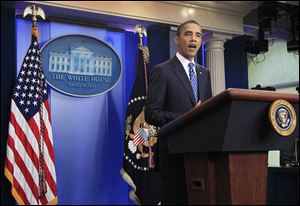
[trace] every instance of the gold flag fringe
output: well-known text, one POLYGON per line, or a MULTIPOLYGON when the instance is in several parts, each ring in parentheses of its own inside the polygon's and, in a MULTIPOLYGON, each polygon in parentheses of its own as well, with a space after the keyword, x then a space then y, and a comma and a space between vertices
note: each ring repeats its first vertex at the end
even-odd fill
POLYGON ((130 176, 126 173, 126 171, 122 168, 120 172, 121 175, 124 180, 131 186, 131 190, 129 194, 130 199, 136 203, 134 204, 141 205, 140 202, 140 201, 135 192, 136 192, 136 187, 133 181, 130 176))

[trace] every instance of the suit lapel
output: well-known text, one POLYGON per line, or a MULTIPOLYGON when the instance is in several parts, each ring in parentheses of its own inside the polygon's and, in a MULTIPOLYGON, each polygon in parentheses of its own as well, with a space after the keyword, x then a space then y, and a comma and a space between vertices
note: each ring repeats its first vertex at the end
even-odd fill
POLYGON ((187 91, 189 95, 190 99, 195 106, 196 103, 195 98, 194 96, 192 87, 190 82, 182 65, 179 60, 178 60, 176 56, 172 59, 173 69, 173 70, 178 78, 187 91))
POLYGON ((199 100, 201 100, 201 102, 204 98, 204 90, 205 86, 204 83, 204 77, 202 69, 201 69, 197 64, 196 69, 198 84, 198 90, 199 100))

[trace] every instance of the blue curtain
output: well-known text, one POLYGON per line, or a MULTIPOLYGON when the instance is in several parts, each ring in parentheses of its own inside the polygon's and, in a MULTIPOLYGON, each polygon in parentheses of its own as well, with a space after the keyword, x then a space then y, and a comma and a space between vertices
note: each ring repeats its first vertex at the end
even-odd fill
POLYGON ((225 64, 225 74, 226 88, 248 88, 248 71, 247 54, 244 50, 245 47, 244 42, 244 36, 238 36, 240 37, 236 37, 231 40, 227 41, 224 46, 225 48, 224 52, 225 64))
MULTIPOLYGON (((120 170, 122 166, 123 148, 123 135, 125 124, 125 114, 127 106, 127 101, 131 88, 128 83, 135 75, 134 60, 130 60, 136 50, 125 48, 135 47, 134 40, 134 35, 126 32, 113 32, 102 29, 84 26, 54 22, 48 23, 39 23, 38 26, 42 44, 53 38, 63 35, 72 34, 78 34, 92 36, 105 42, 111 46, 116 51, 120 58, 122 63, 122 75, 120 80, 114 88, 108 92, 95 97, 83 98, 74 97, 63 94, 53 89, 50 90, 50 105, 51 109, 55 157, 57 178, 58 200, 59 204, 132 204, 128 194, 129 187, 123 180, 120 175, 120 170), (128 61, 124 60, 128 57, 128 61), (134 45, 127 45, 131 43, 134 45)), ((23 31, 17 33, 17 68, 19 69, 30 42, 31 28, 32 22, 19 19, 17 21, 17 31, 23 31)))
POLYGON ((10 106, 12 94, 12 92, 16 77, 16 47, 15 34, 16 30, 15 25, 15 9, 3 7, 1 5, 1 149, 0 147, 1 157, 0 173, 1 179, 1 188, 0 186, 1 197, 0 199, 1 205, 9 205, 16 204, 11 194, 11 187, 9 182, 4 175, 4 164, 6 156, 6 148, 8 132, 8 126, 10 110, 10 106))
POLYGON ((154 26, 152 26, 147 29, 148 37, 148 44, 150 56, 149 66, 148 67, 150 71, 156 64, 159 64, 170 59, 170 41, 169 28, 160 27, 154 26))

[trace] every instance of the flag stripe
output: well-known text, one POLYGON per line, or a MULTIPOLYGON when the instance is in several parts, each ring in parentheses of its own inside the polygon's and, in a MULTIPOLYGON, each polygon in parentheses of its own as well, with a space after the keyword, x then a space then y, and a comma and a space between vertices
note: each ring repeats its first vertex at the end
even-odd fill
POLYGON ((28 125, 28 123, 23 116, 16 105, 14 101, 13 99, 11 103, 11 109, 14 116, 18 117, 17 121, 20 126, 26 135, 28 141, 34 150, 35 153, 38 154, 39 154, 39 149, 38 142, 36 138, 36 137, 31 129, 28 125))
MULTIPOLYGON (((46 179, 49 184, 51 187, 50 188, 53 194, 56 196, 56 177, 54 164, 52 158, 54 158, 54 154, 52 151, 52 155, 48 154, 49 149, 48 148, 49 146, 53 152, 53 149, 52 145, 49 140, 49 136, 45 135, 45 142, 47 147, 44 147, 44 156, 46 164, 46 179)), ((29 125, 27 123, 25 119, 21 118, 22 125, 23 124, 30 126, 25 128, 30 128, 33 133, 35 137, 35 139, 37 139, 39 128, 38 126, 40 121, 39 117, 39 113, 37 113, 33 118, 28 121, 29 125), (35 123, 38 122, 38 124, 35 123)), ((13 100, 12 107, 12 111, 15 111, 16 114, 19 111, 14 102, 13 100)), ((48 130, 45 124, 45 134, 49 134, 47 133, 48 130)), ((38 142, 35 142, 34 145, 38 146, 38 142)), ((27 135, 23 134, 25 135, 16 135, 20 137, 27 135)), ((48 117, 49 116, 45 114, 44 116, 48 117)), ((34 138, 27 138, 32 140, 34 138)), ((51 126, 48 124, 50 128, 51 131, 51 126)), ((35 159, 38 159, 37 155, 35 159)), ((15 116, 12 113, 13 117, 15 116)), ((44 109, 46 109, 45 106, 44 109)), ((35 163, 38 164, 38 163, 39 162, 35 163)), ((16 122, 15 118, 14 119, 16 122)), ((37 168, 38 170, 38 165, 37 168)))
POLYGON ((29 205, 29 203, 28 199, 27 199, 24 191, 20 186, 18 182, 12 174, 11 170, 10 172, 7 166, 9 165, 9 166, 13 167, 9 160, 7 158, 6 160, 5 175, 10 182, 11 182, 12 186, 12 193, 15 198, 20 205, 29 205), (17 193, 16 189, 17 187, 19 191, 17 193))
MULTIPOLYGON (((44 156, 46 164, 46 178, 48 182, 53 193, 54 194, 56 195, 56 176, 54 164, 54 153, 51 138, 52 140, 51 135, 49 137, 49 133, 52 134, 52 131, 51 126, 49 122, 49 116, 45 106, 43 111, 44 121, 44 131, 44 140, 46 147, 44 147, 44 156)), ((38 131, 40 130, 39 126, 40 124, 40 120, 39 115, 35 115, 34 117, 34 121, 29 120, 30 127, 34 129, 32 130, 38 131)))
POLYGON ((26 196, 26 197, 30 203, 31 204, 38 204, 36 199, 35 198, 34 194, 33 194, 31 189, 27 183, 27 182, 23 175, 22 176, 22 172, 17 165, 14 165, 14 176, 17 181, 16 183, 20 184, 17 191, 19 195, 21 193, 19 192, 23 189, 26 196))
MULTIPOLYGON (((50 124, 46 125, 44 123, 44 139, 46 147, 44 147, 44 158, 46 163, 45 167, 46 179, 50 186, 51 192, 56 195, 56 176, 54 164, 54 155, 53 148, 52 144, 50 140, 51 139, 48 134, 48 131, 52 131, 51 126, 50 124), (52 151, 51 155, 50 153, 49 155, 49 151, 52 151)), ((38 114, 36 114, 33 118, 28 121, 30 126, 30 129, 31 127, 33 131, 39 131, 40 129, 39 124, 40 126, 40 119, 38 114)), ((46 108, 44 106, 43 116, 48 118, 46 118, 48 120, 49 120, 46 110, 45 111, 46 108)), ((44 122, 49 122, 47 121, 45 121, 45 118, 44 119, 44 122)))
POLYGON ((43 113, 43 118, 46 125, 49 133, 49 137, 52 137, 48 139, 51 141, 51 145, 53 145, 53 139, 51 123, 51 115, 48 114, 50 114, 50 110, 49 103, 48 99, 42 104, 43 106, 43 110, 46 111, 48 111, 43 113))
MULTIPOLYGON (((38 160, 37 159, 36 154, 31 150, 30 149, 26 151, 20 139, 18 138, 22 135, 14 133, 15 129, 11 126, 12 127, 9 131, 8 142, 8 147, 11 148, 14 154, 15 164, 17 164, 21 170, 24 174, 25 178, 33 190, 33 192, 36 196, 37 198, 38 192, 36 189, 35 185, 38 185, 38 177, 37 166, 33 163, 31 158, 38 160), (28 170, 29 168, 30 172, 28 170), (27 154, 29 153, 30 155, 27 154)), ((16 130, 21 134, 22 130, 18 128, 18 124, 16 122, 15 126, 19 129, 16 130)), ((29 147, 31 149, 30 144, 26 143, 23 143, 29 147)), ((26 141, 23 137, 22 140, 26 141)))
MULTIPOLYGON (((39 205, 46 205, 47 203, 48 202, 46 197, 39 197, 39 205)), ((48 192, 47 191, 47 193, 48 193, 48 192)))
MULTIPOLYGON (((46 170, 45 171, 47 183, 49 184, 49 187, 47 187, 51 189, 52 196, 53 195, 57 196, 55 195, 57 195, 56 190, 56 175, 52 176, 54 175, 50 173, 52 172, 49 170, 48 164, 46 164, 46 168, 45 168, 46 170)), ((55 170, 54 173, 55 175, 55 170)))
MULTIPOLYGON (((50 139, 52 132, 51 132, 52 130, 50 124, 46 122, 44 117, 43 120, 44 124, 43 123, 44 131, 44 135, 43 137, 45 142, 48 149, 48 151, 53 151, 49 155, 53 163, 54 161, 54 155, 51 138, 50 139), (50 133, 50 136, 49 135, 50 133)), ((29 120, 29 124, 32 129, 38 131, 40 130, 40 115, 36 115, 35 114, 34 119, 29 120)), ((47 113, 44 111, 43 114, 43 116, 47 115, 45 114, 44 113, 47 113)))
MULTIPOLYGON (((37 203, 32 192, 27 183, 27 182, 24 177, 23 174, 19 168, 18 165, 15 160, 17 158, 11 159, 10 160, 8 155, 8 159, 6 159, 10 162, 6 164, 12 164, 13 166, 13 171, 11 174, 13 177, 12 184, 14 188, 18 194, 22 199, 25 202, 29 202, 29 201, 33 204, 37 204, 37 203), (15 164, 10 163, 12 162, 15 162, 15 164), (20 184, 21 182, 22 184, 22 185, 20 184), (30 195, 25 195, 28 194, 30 195), (24 198, 25 196, 25 200, 24 198), (25 194, 22 194, 23 193, 25 194), (34 201, 31 201, 32 200, 34 201)), ((7 152, 10 153, 14 153, 14 157, 16 155, 16 151, 15 153, 10 147, 7 147, 7 152)))
MULTIPOLYGON (((5 166, 10 173, 13 173, 13 167, 12 163, 8 160, 6 161, 5 162, 5 166)), ((7 154, 9 155, 7 156, 11 156, 9 157, 8 158, 8 159, 12 159, 14 158, 10 158, 14 155, 12 154, 14 153, 10 152, 12 155, 7 154)))
POLYGON ((19 183, 16 178, 14 178, 14 189, 15 191, 17 194, 22 200, 22 203, 23 201, 25 205, 29 205, 30 203, 26 196, 25 192, 21 186, 20 187, 19 183), (15 189, 16 188, 18 188, 18 190, 15 189))
MULTIPOLYGON (((38 198, 38 186, 37 188, 38 182, 38 173, 36 169, 33 165, 30 158, 28 156, 26 152, 21 144, 18 140, 18 138, 15 139, 15 145, 20 147, 15 147, 16 148, 17 149, 13 149, 15 163, 14 167, 16 164, 20 170, 21 174, 24 178, 29 186, 29 188, 32 192, 35 197, 38 198)), ((14 146, 14 145, 10 145, 10 140, 8 143, 11 149, 12 148, 13 148, 14 146)), ((17 171, 14 171, 14 175, 15 173, 17 171)))
MULTIPOLYGON (((6 167, 11 174, 13 173, 13 167, 12 162, 13 162, 12 160, 14 159, 14 155, 11 149, 8 147, 7 150, 7 158, 5 163, 6 167)), ((12 141, 12 143, 9 144, 13 144, 13 139, 12 138, 8 138, 8 141, 12 141)))
POLYGON ((143 137, 138 133, 136 133, 134 137, 134 144, 137 146, 144 143, 145 141, 143 137))
POLYGON ((143 142, 142 138, 140 138, 136 140, 135 143, 137 146, 143 143, 143 142))
POLYGON ((15 141, 15 145, 12 147, 16 147, 16 149, 18 149, 18 145, 16 143, 18 143, 20 141, 22 145, 25 149, 26 146, 26 151, 30 154, 32 155, 28 156, 31 158, 32 162, 36 169, 38 169, 38 157, 25 135, 22 129, 19 125, 15 118, 14 114, 11 114, 11 120, 9 124, 10 128, 9 133, 10 137, 15 141))
MULTIPOLYGON (((11 139, 13 138, 10 135, 8 138, 8 145, 12 150, 14 154, 15 163, 19 165, 18 166, 23 168, 24 166, 25 170, 24 173, 30 176, 27 178, 32 178, 32 179, 36 176, 34 175, 38 175, 37 170, 32 163, 31 159, 29 158, 20 141, 17 139, 13 142, 16 144, 12 145, 11 139), (26 169, 28 169, 34 174, 26 173, 29 171, 26 169), (18 146, 16 147, 13 146, 18 146)), ((34 181, 35 184, 38 184, 38 181, 34 181)))
MULTIPOLYGON (((45 197, 45 201, 46 199, 48 203, 49 202, 53 199, 54 199, 57 194, 52 192, 47 192, 45 197)), ((51 188, 52 187, 53 189, 53 186, 49 185, 47 181, 46 184, 47 182, 47 188, 51 188)))

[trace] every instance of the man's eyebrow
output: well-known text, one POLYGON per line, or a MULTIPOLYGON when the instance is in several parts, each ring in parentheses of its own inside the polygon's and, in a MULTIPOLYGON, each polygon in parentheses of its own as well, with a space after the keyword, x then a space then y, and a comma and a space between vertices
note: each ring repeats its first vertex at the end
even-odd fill
MULTIPOLYGON (((188 30, 186 31, 183 32, 185 33, 192 33, 194 31, 188 30)), ((196 32, 196 34, 198 34, 202 35, 202 32, 196 32)))

